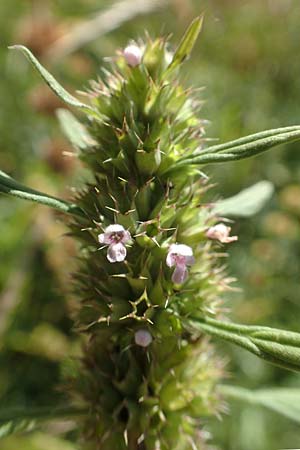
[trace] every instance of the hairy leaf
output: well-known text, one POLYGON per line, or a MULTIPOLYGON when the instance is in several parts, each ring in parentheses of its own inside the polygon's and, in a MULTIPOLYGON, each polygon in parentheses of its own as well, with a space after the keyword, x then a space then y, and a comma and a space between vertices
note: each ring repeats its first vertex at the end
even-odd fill
POLYGON ((171 167, 169 171, 176 169, 182 166, 191 165, 198 165, 210 163, 219 163, 243 159, 257 155, 274 147, 279 145, 294 142, 300 140, 300 126, 294 126, 290 127, 280 128, 273 130, 268 130, 241 138, 227 143, 209 147, 196 155, 179 161, 177 162, 175 167, 171 167))
POLYGON ((16 197, 35 202, 57 209, 65 213, 80 215, 84 214, 77 206, 77 205, 69 203, 65 201, 41 192, 35 190, 27 187, 16 181, 11 177, 2 171, 0 171, 0 193, 8 194, 16 197))
POLYGON ((270 327, 243 325, 221 321, 209 318, 190 318, 186 325, 203 331, 203 332, 237 345, 249 351, 259 357, 271 363, 289 370, 300 371, 300 333, 276 329, 270 327))
POLYGON ((28 59, 39 73, 44 80, 54 93, 64 102, 69 105, 79 109, 86 113, 90 114, 94 116, 98 117, 97 112, 90 106, 86 104, 81 102, 76 98, 65 90, 57 81, 40 63, 30 51, 25 46, 19 45, 9 46, 9 49, 20 50, 28 59))

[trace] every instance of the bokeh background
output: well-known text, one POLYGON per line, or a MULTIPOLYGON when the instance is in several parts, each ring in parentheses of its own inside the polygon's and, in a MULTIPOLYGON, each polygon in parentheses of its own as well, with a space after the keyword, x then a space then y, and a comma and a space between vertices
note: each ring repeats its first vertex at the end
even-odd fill
MULTIPOLYGON (((300 123, 300 0, 124 0, 120 2, 93 0, 8 0, 0 3, 0 168, 31 187, 67 198, 73 185, 83 176, 82 170, 69 155, 69 145, 64 139, 56 120, 55 109, 61 105, 21 55, 7 50, 8 45, 21 43, 29 47, 70 91, 82 88, 105 66, 105 58, 112 56, 130 40, 144 35, 146 30, 153 36, 172 33, 172 43, 176 44, 191 20, 200 13, 205 12, 204 27, 191 59, 184 67, 183 74, 188 85, 206 87, 199 94, 204 101, 202 116, 209 121, 207 136, 224 141, 264 129, 300 123)), ((72 323, 67 314, 73 300, 67 295, 71 260, 75 250, 56 214, 46 208, 0 196, 0 411, 12 406, 35 406, 54 405, 64 400, 64 390, 57 388, 63 371, 72 370, 66 356, 77 357, 79 344, 72 333, 72 323)), ((215 167, 207 167, 206 171, 217 184, 214 191, 225 198, 262 179, 272 181, 276 193, 262 211, 253 218, 237 220, 233 226, 240 240, 228 249, 229 274, 239 280, 234 284, 242 291, 229 293, 225 301, 233 319, 244 323, 269 325, 299 331, 300 193, 300 144, 285 145, 257 158, 215 167)), ((261 408, 231 403, 227 416, 204 421, 205 430, 212 435, 211 444, 215 449, 234 450, 268 450, 300 447, 299 425, 261 408)), ((231 383, 251 388, 261 388, 269 386, 300 386, 299 376, 270 366, 231 346, 218 344, 218 351, 228 359, 227 370, 231 383)), ((55 423, 29 434, 6 438, 0 441, 0 450, 76 450, 72 441, 76 433, 70 422, 55 423)))

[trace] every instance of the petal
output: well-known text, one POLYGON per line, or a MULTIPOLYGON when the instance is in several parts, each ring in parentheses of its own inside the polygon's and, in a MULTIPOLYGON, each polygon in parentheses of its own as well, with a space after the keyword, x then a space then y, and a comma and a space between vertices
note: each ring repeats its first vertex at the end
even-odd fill
POLYGON ((238 236, 228 236, 226 237, 222 237, 220 240, 221 243, 230 243, 238 240, 238 236))
POLYGON ((185 256, 188 257, 193 255, 193 251, 192 248, 187 245, 183 244, 176 244, 176 248, 175 250, 177 254, 181 256, 185 256))
POLYGON ((105 234, 108 234, 120 232, 124 232, 125 230, 123 226, 119 224, 111 224, 113 225, 109 225, 105 230, 105 234))
POLYGON ((227 226, 223 223, 219 223, 214 226, 209 228, 206 233, 206 235, 209 239, 213 239, 218 240, 222 243, 229 243, 238 240, 238 236, 229 236, 231 229, 231 227, 227 226))
POLYGON ((141 48, 136 45, 130 45, 126 47, 123 52, 123 55, 126 61, 130 66, 134 67, 140 64, 142 59, 142 55, 143 55, 141 48))
POLYGON ((107 255, 107 259, 112 263, 117 262, 121 262, 125 260, 126 256, 127 253, 126 248, 122 243, 116 243, 118 244, 113 244, 108 247, 107 255))
POLYGON ((177 284, 182 284, 186 279, 188 275, 188 272, 185 266, 176 266, 172 276, 172 281, 177 284))
POLYGON ((106 234, 106 233, 102 233, 98 235, 98 239, 99 243, 104 244, 108 244, 112 243, 110 241, 109 235, 106 234))
POLYGON ((194 264, 195 263, 195 259, 194 256, 186 256, 186 265, 189 265, 190 266, 194 264))
POLYGON ((175 259, 174 255, 171 250, 171 248, 167 255, 166 259, 166 263, 168 267, 171 267, 175 265, 175 259))
POLYGON ((129 231, 128 230, 124 230, 123 237, 121 241, 121 242, 125 244, 126 243, 131 239, 131 235, 129 231))

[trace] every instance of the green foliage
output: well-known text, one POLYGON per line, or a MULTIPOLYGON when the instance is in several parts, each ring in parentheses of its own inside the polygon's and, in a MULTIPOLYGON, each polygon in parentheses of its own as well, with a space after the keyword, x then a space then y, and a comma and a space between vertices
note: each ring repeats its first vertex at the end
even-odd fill
POLYGON ((201 320, 195 320, 193 317, 189 320, 194 321, 195 328, 199 328, 211 335, 215 336, 237 345, 249 351, 259 357, 271 363, 290 370, 300 371, 300 334, 296 333, 267 327, 242 325, 214 320, 209 318, 201 320))
POLYGON ((83 214, 76 205, 67 202, 62 200, 40 192, 27 187, 17 182, 11 177, 2 171, 0 171, 0 192, 20 198, 42 204, 59 210, 65 213, 74 214, 83 214))
POLYGON ((176 50, 174 54, 168 70, 172 70, 178 66, 187 59, 190 55, 196 42, 202 27, 203 21, 203 16, 200 16, 193 21, 187 30, 176 50))
POLYGON ((273 184, 267 181, 260 181, 254 185, 243 190, 234 196, 217 202, 214 207, 215 213, 220 216, 241 217, 250 217, 258 213, 270 199, 274 192, 274 188, 273 184))
POLYGON ((222 394, 231 401, 236 401, 253 405, 260 405, 288 418, 300 424, 300 390, 296 388, 271 388, 255 390, 252 390, 234 386, 225 385, 219 387, 222 394))
POLYGON ((15 50, 20 50, 29 60, 53 92, 65 103, 78 109, 91 114, 95 114, 95 111, 85 104, 81 102, 72 95, 67 92, 56 80, 39 62, 30 51, 30 50, 25 47, 21 45, 15 45, 8 48, 15 50))
MULTIPOLYGON (((297 86, 290 74, 297 72, 297 59, 286 56, 292 46, 285 32, 287 21, 289 25, 289 36, 296 32, 292 22, 297 23, 297 14, 288 15, 287 10, 281 13, 285 23, 283 30, 275 13, 266 15, 266 8, 256 2, 247 6, 249 11, 245 14, 246 5, 235 5, 234 9, 217 2, 212 2, 217 19, 221 14, 221 20, 213 22, 213 26, 206 25, 201 57, 190 66, 190 78, 195 71, 198 85, 199 76, 207 84, 205 77, 208 71, 208 96, 210 100, 207 114, 213 119, 214 127, 209 135, 219 135, 225 140, 243 134, 252 133, 254 129, 266 127, 274 128, 278 125, 278 117, 282 123, 294 123, 297 112, 297 86), (276 35, 274 29, 278 32, 283 48, 283 60, 276 52, 276 35), (270 31, 267 37, 253 30, 266 29, 270 31), (244 51, 244 43, 248 44, 250 35, 250 52, 244 51), (254 63, 246 59, 253 57, 253 44, 255 40, 254 63), (220 33, 220 24, 228 24, 220 33), (243 48, 242 59, 239 55, 239 47, 243 48), (260 14, 252 14, 256 7, 260 14), (231 89, 224 89, 225 84, 231 89), (248 62, 247 70, 243 69, 248 62), (223 44, 218 48, 219 41, 223 44)), ((256 225, 248 219, 240 224, 240 245, 247 245, 247 265, 242 257, 246 249, 229 250, 235 255, 231 259, 234 273, 240 272, 249 285, 246 295, 249 300, 238 305, 237 312, 240 316, 240 320, 252 321, 257 312, 258 320, 277 321, 277 326, 297 328, 295 311, 297 306, 297 282, 283 283, 283 276, 292 281, 293 273, 297 275, 297 248, 298 236, 294 233, 294 241, 282 231, 280 236, 267 230, 260 215, 256 225), (257 256, 258 247, 263 239, 272 245, 276 242, 276 257, 272 258, 272 268, 262 257, 262 252, 257 256), (256 239, 250 249, 248 244, 253 237, 254 226, 256 230, 256 239), (262 289, 266 291, 262 299, 262 289)), ((277 190, 292 181, 297 182, 297 152, 287 147, 284 155, 276 154, 271 158, 267 155, 261 157, 258 162, 251 160, 239 163, 239 170, 234 170, 231 165, 221 165, 221 171, 215 179, 221 179, 222 196, 231 195, 240 188, 251 184, 260 178, 271 178, 277 190), (281 163, 284 158, 286 168, 284 172, 281 163)), ((288 376, 279 371, 276 375, 269 369, 257 363, 252 370, 246 370, 248 378, 252 379, 252 383, 266 383, 267 377, 276 377, 275 382, 288 376)), ((115 47, 118 37, 123 44, 124 33, 133 36, 132 27, 130 32, 125 29, 108 39, 104 39, 109 48, 97 43, 88 49, 98 55, 99 48, 104 49, 106 55, 115 47)), ((247 428, 245 424, 235 431, 236 443, 230 441, 229 448, 245 448, 247 428), (244 435, 243 441, 238 441, 238 431, 244 435)), ((30 154, 21 153, 25 141, 18 137, 22 128, 20 125, 15 138, 21 145, 12 151, 23 156, 17 160, 21 173, 30 154)), ((264 430, 277 446, 276 434, 280 428, 271 423, 264 430)), ((296 209, 291 210, 282 202, 285 217, 294 222, 298 220, 296 209)), ((246 365, 246 357, 233 353, 233 360, 244 369, 246 365)), ((2 166, 9 173, 16 164, 10 155, 6 165, 2 166)), ((168 27, 181 28, 173 15, 172 20, 166 20, 168 27)), ((286 444, 279 447, 296 446, 291 434, 286 444)), ((232 418, 237 424, 242 415, 239 407, 238 416, 232 418)), ((40 129, 31 131, 31 135, 46 133, 40 129)), ((28 88, 20 85, 14 90, 21 92, 28 88)), ((248 415, 248 429, 254 423, 248 415)), ((239 367, 235 367, 239 377, 243 376, 239 367)), ((9 137, 15 134, 8 131, 9 127, 5 125, 9 137)), ((140 29, 144 26, 140 22, 136 28, 140 29)), ((34 166, 36 171, 40 171, 41 167, 34 166)), ((274 224, 283 222, 270 220, 274 224)), ((141 152, 142 158, 149 157, 141 152)), ((269 252, 263 252, 266 259, 269 252)), ((284 442, 284 435, 278 437, 284 442)), ((276 201, 273 197, 273 207, 276 201)), ((168 19, 172 13, 168 12, 168 19)), ((144 206, 140 203, 140 210, 144 206)), ((266 449, 266 445, 260 448, 266 449)))

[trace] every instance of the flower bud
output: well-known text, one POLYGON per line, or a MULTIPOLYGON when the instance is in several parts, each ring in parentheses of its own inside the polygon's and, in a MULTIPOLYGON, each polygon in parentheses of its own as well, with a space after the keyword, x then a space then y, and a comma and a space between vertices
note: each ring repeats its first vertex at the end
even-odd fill
POLYGON ((135 342, 138 345, 142 347, 148 347, 151 343, 153 339, 149 331, 145 329, 141 329, 137 331, 136 331, 134 336, 135 342))
POLYGON ((227 226, 223 223, 219 223, 214 226, 209 228, 206 233, 206 235, 209 239, 218 240, 222 243, 230 243, 238 240, 238 236, 229 236, 231 229, 232 228, 227 226))
POLYGON ((141 63, 142 57, 142 52, 141 48, 136 45, 133 44, 126 47, 123 52, 123 55, 128 65, 132 67, 135 67, 141 63))

